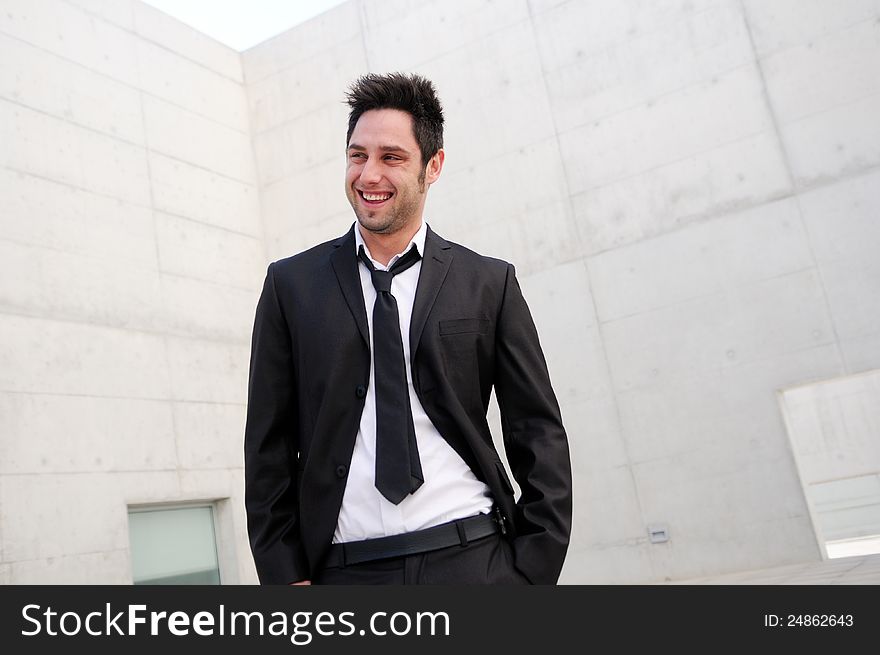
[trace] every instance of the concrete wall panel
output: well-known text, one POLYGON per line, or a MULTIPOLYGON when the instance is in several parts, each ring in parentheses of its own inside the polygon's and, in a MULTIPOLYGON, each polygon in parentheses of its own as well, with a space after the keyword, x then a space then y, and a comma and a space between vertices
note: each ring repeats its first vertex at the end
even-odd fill
POLYGON ((7 565, 8 581, 4 584, 39 585, 130 584, 132 579, 130 554, 127 547, 122 549, 45 558, 16 561, 7 565))
POLYGON ((528 22, 519 22, 489 35, 484 39, 471 43, 422 64, 415 70, 433 80, 444 105, 446 120, 444 142, 452 157, 462 165, 473 165, 548 139, 554 134, 552 115, 543 79, 533 30, 528 22), (528 105, 528 111, 510 111, 510 107, 520 107, 528 105))
POLYGON ((345 2, 305 22, 293 30, 288 30, 247 50, 241 60, 247 84, 252 86, 270 76, 320 55, 328 48, 361 36, 361 2, 345 2))
POLYGON ((813 40, 841 30, 870 18, 880 16, 880 3, 876 0, 849 0, 845 2, 832 4, 821 0, 775 0, 771 3, 760 0, 744 0, 743 5, 747 15, 756 51, 760 57, 794 47, 798 47, 813 40))
POLYGON ((799 202, 813 251, 818 262, 837 334, 842 341, 878 336, 880 332, 880 266, 877 255, 877 247, 880 242, 880 223, 877 219, 877 208, 880 201, 880 173, 875 171, 801 195, 799 202))
MULTIPOLYGON (((352 80, 368 71, 361 38, 358 36, 334 45, 296 66, 285 68, 276 74, 262 79, 248 88, 252 130, 255 135, 332 104, 343 102, 345 89, 352 80), (335 89, 332 94, 324 93, 325 89, 335 89)), ((340 141, 344 144, 344 127, 340 141)))
MULTIPOLYGON (((448 154, 440 180, 432 186, 426 212, 429 218, 451 234, 465 232, 477 221, 484 223, 508 222, 515 216, 531 216, 540 226, 545 224, 534 217, 534 213, 565 198, 567 191, 558 144, 555 136, 500 155, 492 159, 469 165, 453 150, 448 154)), ((571 241, 552 231, 549 235, 554 241, 571 241)))
POLYGON ((564 565, 560 582, 564 584, 638 584, 642 581, 655 578, 651 558, 650 545, 642 541, 628 541, 620 544, 606 544, 577 549, 571 549, 564 565))
POLYGON ((880 93, 791 123, 781 128, 781 138, 791 164, 792 173, 796 183, 802 187, 831 183, 838 178, 857 174, 880 164, 880 140, 874 128, 876 124, 875 118, 880 110, 880 93))
POLYGON ((162 275, 160 279, 162 303, 160 329, 170 334, 207 339, 212 346, 214 340, 239 342, 248 345, 258 290, 237 288, 175 275, 162 275))
POLYGON ((27 75, 11 65, 0 67, 0 97, 7 100, 135 144, 144 144, 144 135, 139 92, 132 87, 28 43, 0 34, 0 61, 28 61, 27 75))
POLYGON ((176 472, 159 472, 148 474, 140 472, 137 479, 128 473, 106 475, 101 473, 51 475, 8 475, 0 476, 3 497, 28 499, 28 511, 4 513, 1 526, 4 536, 4 561, 11 561, 53 558, 67 555, 114 551, 128 548, 127 513, 125 501, 120 498, 120 490, 139 496, 147 485, 153 490, 177 488, 176 472), (76 506, 85 511, 70 511, 74 508, 63 500, 76 498, 76 506))
MULTIPOLYGON (((2 580, 17 583, 131 583, 127 517, 128 503, 170 503, 230 497, 229 486, 242 484, 240 475, 226 473, 226 489, 197 478, 180 487, 180 468, 219 467, 240 472, 247 351, 257 292, 266 266, 248 110, 239 54, 135 1, 107 2, 100 0, 11 2, 0 13, 0 142, 0 194, 5 209, 0 218, 0 432, 0 520, 2 580), (190 401, 227 402, 210 414, 216 421, 187 411, 190 401)), ((254 581, 253 566, 238 563, 247 554, 246 535, 235 517, 226 517, 222 533, 241 544, 224 543, 224 581, 254 581)))
POLYGON ((253 181, 245 182, 232 179, 214 171, 151 151, 148 158, 150 169, 152 195, 154 207, 158 210, 257 238, 261 238, 263 229, 259 211, 259 192, 253 181))
POLYGON ((602 324, 615 388, 619 391, 646 386, 668 384, 685 375, 728 367, 832 343, 834 336, 819 277, 813 268, 731 290, 602 324))
POLYGON ((266 240, 267 256, 270 261, 283 258, 341 236, 350 230, 354 221, 354 217, 349 206, 348 209, 319 220, 302 224, 297 220, 293 220, 296 215, 292 212, 282 214, 282 219, 277 223, 282 226, 283 231, 275 237, 266 240))
POLYGON ((172 469, 176 467, 175 427, 170 407, 163 401, 128 398, 104 398, 95 396, 4 392, 0 397, 8 438, 0 442, 1 459, 0 474, 42 474, 85 473, 172 469), (92 444, 89 448, 83 448, 82 443, 92 444))
POLYGON ((869 18, 844 29, 820 36, 810 41, 766 57, 761 62, 771 103, 779 121, 785 124, 875 95, 880 92, 880 59, 875 54, 880 38, 876 20, 869 18))
POLYGON ((187 110, 152 97, 144 97, 143 108, 148 147, 162 154, 223 175, 239 182, 253 183, 256 178, 249 135, 206 119, 187 110))
MULTIPOLYGON (((693 12, 684 11, 677 21, 657 29, 623 34, 599 49, 595 40, 581 36, 559 42, 560 32, 574 31, 586 25, 605 28, 605 18, 594 14, 596 3, 568 2, 556 10, 534 16, 534 23, 557 129, 563 132, 641 105, 748 64, 754 60, 747 29, 737 2, 699 3, 693 12)), ((644 7, 650 11, 652 3, 644 7)))
POLYGON ((528 212, 509 216, 492 223, 475 223, 467 229, 451 232, 445 230, 441 233, 455 241, 463 241, 471 248, 485 255, 516 262, 518 271, 524 276, 551 268, 560 263, 569 262, 577 258, 579 250, 577 235, 568 202, 560 201, 528 212))
MULTIPOLYGON (((447 3, 437 3, 424 0, 363 0, 363 36, 370 68, 376 71, 387 71, 415 68, 469 44, 484 43, 497 32, 515 24, 524 24, 528 17, 528 8, 525 0, 511 0, 501 3, 485 2, 481 0, 463 0, 447 3)), ((478 66, 480 59, 471 59, 478 66)))
POLYGON ((264 257, 262 245, 259 239, 247 236, 187 219, 156 212, 156 225, 158 252, 161 271, 176 275, 194 278, 219 285, 247 290, 259 290, 262 280, 260 276, 264 257))
POLYGON ((622 246, 665 233, 685 224, 750 207, 788 195, 792 186, 777 135, 765 132, 677 161, 572 196, 575 220, 585 254, 592 254, 622 246))
POLYGON ((66 0, 70 4, 80 8, 91 14, 98 16, 113 24, 130 31, 134 31, 134 16, 135 8, 142 4, 134 0, 66 0))
POLYGON ((241 404, 223 404, 199 402, 176 402, 173 406, 173 414, 175 430, 177 434, 177 451, 181 467, 186 470, 226 468, 243 468, 243 452, 242 443, 245 420, 245 406, 241 404))
POLYGON ((814 265, 811 248, 801 221, 797 201, 787 199, 699 223, 653 239, 644 239, 628 247, 621 247, 588 259, 590 277, 594 282, 598 312, 603 320, 608 321, 711 294, 753 282, 799 271, 814 265))
POLYGON ((157 334, 63 321, 2 314, 0 318, 0 341, 3 345, 0 355, 0 389, 16 392, 73 394, 154 399, 169 398, 170 385, 163 340, 157 334))
POLYGON ((154 220, 149 208, 126 203, 120 200, 79 189, 69 185, 0 167, 0 194, 3 198, 4 206, 0 216, 0 233, 4 240, 64 253, 76 254, 144 269, 157 269, 157 261, 154 220))
POLYGON ((0 311, 47 318, 80 321, 116 327, 150 330, 158 326, 156 307, 160 304, 161 293, 160 280, 155 270, 135 268, 114 261, 0 240, 0 270, 7 279, 16 281, 0 288, 0 311), (106 274, 109 266, 117 267, 112 275, 106 274))
POLYGON ((641 505, 637 492, 632 470, 629 465, 590 471, 588 475, 579 475, 574 485, 574 494, 582 510, 584 518, 573 532, 570 548, 575 549, 596 546, 620 545, 637 542, 647 537, 646 527, 643 523, 641 505))
POLYGON ((172 399, 182 401, 196 401, 235 404, 241 404, 247 401, 247 369, 249 357, 249 343, 212 341, 193 339, 166 337, 170 374, 172 399))
MULTIPOLYGON (((243 83, 243 75, 240 54, 231 48, 218 42, 187 25, 167 15, 151 6, 136 0, 124 0, 131 3, 131 19, 134 31, 140 36, 169 50, 193 61, 239 84, 243 83)), ((115 4, 117 0, 104 0, 104 2, 115 4)), ((95 0, 78 0, 82 2, 95 0)))
POLYGON ((575 193, 595 188, 768 131, 772 126, 770 115, 762 101, 762 86, 757 70, 749 65, 719 76, 713 81, 706 82, 663 97, 657 101, 622 112, 564 134, 561 144, 570 190, 575 193))
MULTIPOLYGON (((262 189, 262 210, 267 233, 277 234, 303 224, 313 224, 329 217, 351 210, 345 194, 345 158, 341 156, 314 167, 308 174, 288 177, 262 189)), ((351 220, 355 220, 352 213, 351 220)))
POLYGON ((146 156, 142 148, 20 105, 0 99, 0 140, 6 145, 0 152, 0 166, 32 174, 143 206, 149 206, 149 183, 146 156))
POLYGON ((556 266, 539 273, 527 276, 518 273, 518 279, 540 335, 544 353, 558 399, 562 405, 582 401, 605 394, 609 383, 603 348, 594 310, 586 268, 581 260, 556 266))
POLYGON ((0 15, 0 32, 26 42, 116 80, 137 86, 137 72, 135 48, 136 35, 74 5, 56 0, 6 0, 3 11, 0 15))
POLYGON ((136 45, 138 63, 139 85, 145 92, 183 107, 188 110, 217 122, 234 130, 245 133, 249 130, 248 108, 240 83, 213 71, 174 52, 145 40, 139 40, 136 45))
POLYGON ((312 168, 326 163, 330 160, 343 160, 345 156, 345 142, 348 108, 340 102, 328 105, 258 134, 254 138, 254 150, 261 183, 267 185, 293 175, 308 175, 312 168))

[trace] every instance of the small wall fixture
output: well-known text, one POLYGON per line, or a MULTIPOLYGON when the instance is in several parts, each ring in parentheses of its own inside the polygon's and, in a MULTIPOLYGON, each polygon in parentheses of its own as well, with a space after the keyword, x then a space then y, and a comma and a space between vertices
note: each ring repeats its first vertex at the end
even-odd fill
POLYGON ((664 524, 654 524, 647 527, 649 538, 651 543, 663 543, 669 541, 669 532, 668 527, 664 524))

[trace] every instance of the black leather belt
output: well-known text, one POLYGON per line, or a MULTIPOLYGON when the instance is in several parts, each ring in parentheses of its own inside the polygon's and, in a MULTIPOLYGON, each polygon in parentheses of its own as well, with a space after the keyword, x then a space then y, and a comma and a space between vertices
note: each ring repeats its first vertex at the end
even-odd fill
POLYGON ((428 528, 412 532, 354 542, 333 544, 324 563, 324 568, 339 567, 377 560, 412 555, 457 545, 466 546, 468 542, 483 538, 499 532, 502 528, 490 514, 481 514, 476 516, 457 520, 428 528))

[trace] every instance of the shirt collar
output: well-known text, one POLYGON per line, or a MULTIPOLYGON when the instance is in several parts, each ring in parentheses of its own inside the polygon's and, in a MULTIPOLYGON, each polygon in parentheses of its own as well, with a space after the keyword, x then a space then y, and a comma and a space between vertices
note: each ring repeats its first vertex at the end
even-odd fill
POLYGON ((423 219, 420 226, 412 239, 402 251, 390 259, 387 266, 382 265, 373 258, 368 247, 365 243, 361 234, 359 224, 356 220, 354 223, 355 243, 355 254, 359 252, 360 246, 363 246, 367 255, 373 263, 375 267, 381 270, 386 270, 414 246, 416 248, 420 256, 424 257, 424 252, 427 229, 427 224, 423 219))

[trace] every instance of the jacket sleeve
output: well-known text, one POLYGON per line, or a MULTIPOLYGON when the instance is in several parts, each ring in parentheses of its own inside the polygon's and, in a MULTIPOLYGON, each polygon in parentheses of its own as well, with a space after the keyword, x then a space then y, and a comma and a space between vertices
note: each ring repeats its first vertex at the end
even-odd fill
POLYGON ((261 584, 287 584, 308 578, 308 566, 300 538, 296 470, 296 454, 298 450, 296 391, 292 359, 291 337, 276 294, 274 264, 270 264, 256 311, 252 339, 249 374, 247 416, 245 432, 245 500, 249 540, 261 584))
POLYGON ((572 487, 570 458, 567 437, 535 326, 515 276, 514 266, 508 265, 504 293, 497 321, 495 387, 500 412, 504 445, 511 470, 521 490, 514 519, 516 534, 513 544, 516 567, 535 584, 555 584, 558 579, 569 543, 572 511, 572 487))

